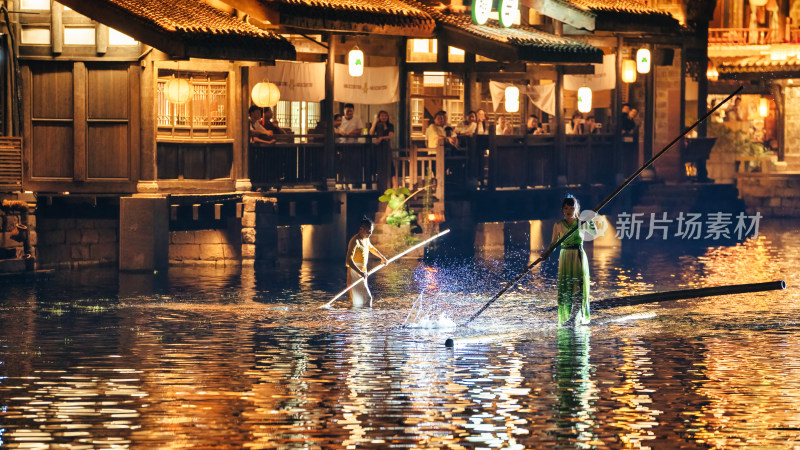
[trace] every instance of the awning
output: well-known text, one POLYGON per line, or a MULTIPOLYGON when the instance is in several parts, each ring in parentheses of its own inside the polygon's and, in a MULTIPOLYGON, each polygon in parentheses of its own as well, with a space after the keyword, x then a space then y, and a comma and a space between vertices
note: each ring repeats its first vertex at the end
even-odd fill
POLYGON ((736 57, 711 58, 715 65, 719 74, 720 79, 777 79, 800 78, 800 56, 796 53, 792 55, 784 54, 773 55, 769 54, 764 54, 736 57))
POLYGON ((172 0, 58 0, 63 4, 83 15, 124 33, 141 42, 154 47, 175 58, 187 58, 191 57, 232 60, 272 61, 276 59, 292 60, 296 58, 295 48, 285 39, 274 33, 254 26, 235 16, 200 1, 172 0))
POLYGON ((631 0, 521 0, 520 3, 533 9, 544 15, 563 22, 575 28, 591 31, 601 30, 606 31, 613 31, 628 30, 657 27, 676 30, 680 29, 680 24, 669 12, 631 0))

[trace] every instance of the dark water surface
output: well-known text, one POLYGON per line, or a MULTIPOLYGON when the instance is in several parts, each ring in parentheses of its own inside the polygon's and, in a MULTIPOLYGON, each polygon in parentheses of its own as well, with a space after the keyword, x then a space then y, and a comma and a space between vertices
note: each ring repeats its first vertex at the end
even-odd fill
POLYGON ((487 249, 475 258, 454 258, 425 263, 405 260, 371 279, 376 301, 373 309, 350 310, 345 300, 332 310, 318 309, 345 285, 342 262, 283 261, 277 268, 171 268, 166 275, 119 274, 111 269, 61 273, 46 282, 4 284, 0 301, 0 446, 67 448, 609 448, 632 447, 671 448, 799 448, 800 440, 800 291, 798 227, 794 223, 763 219, 759 239, 717 247, 679 241, 590 249, 594 299, 701 286, 783 280, 790 286, 784 291, 651 304, 595 312, 592 326, 560 330, 555 324, 554 257, 467 328, 441 328, 450 321, 463 322, 530 261, 525 251, 487 249), (452 350, 442 345, 449 336, 457 341, 452 350))

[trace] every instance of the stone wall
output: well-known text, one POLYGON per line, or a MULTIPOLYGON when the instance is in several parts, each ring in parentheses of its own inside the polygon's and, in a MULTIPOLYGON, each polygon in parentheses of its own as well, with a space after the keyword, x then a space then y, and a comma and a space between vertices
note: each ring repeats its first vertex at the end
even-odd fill
POLYGON ((768 173, 748 173, 737 175, 737 186, 740 194, 747 206, 747 213, 752 215, 757 212, 766 217, 800 217, 800 174, 768 173))
POLYGON ((276 227, 277 199, 255 195, 244 195, 243 200, 243 208, 241 220, 241 258, 242 264, 252 265, 257 261, 264 261, 276 256, 278 244, 278 231, 276 227))
POLYGON ((204 264, 225 266, 241 264, 242 254, 242 238, 238 219, 229 219, 229 226, 225 229, 171 231, 169 243, 169 263, 173 265, 183 265, 204 264))
POLYGON ((80 219, 70 218, 46 218, 39 218, 38 225, 38 238, 39 268, 63 268, 68 269, 96 265, 111 265, 118 263, 118 239, 119 219, 84 218, 80 219))
POLYGON ((784 123, 784 141, 783 145, 784 151, 784 159, 789 165, 788 170, 798 170, 800 167, 800 87, 786 85, 783 89, 784 123))
POLYGON ((34 214, 29 214, 23 219, 22 213, 18 211, 7 211, 0 208, 0 274, 7 273, 18 273, 26 270, 25 253, 23 243, 11 238, 17 233, 17 224, 27 225, 32 256, 36 257, 36 245, 38 237, 36 231, 36 218, 34 214))
MULTIPOLYGON (((676 137, 683 130, 680 121, 680 105, 682 100, 680 94, 680 86, 682 73, 680 49, 675 49, 674 57, 670 66, 653 65, 655 80, 654 99, 655 103, 654 118, 654 131, 652 155, 659 151, 676 137)), ((684 174, 678 147, 664 153, 654 164, 657 175, 661 178, 670 181, 679 181, 683 179, 684 174)), ((645 105, 639 105, 639 115, 643 119, 645 105)), ((653 58, 654 62, 658 63, 659 56, 657 52, 653 58)), ((644 137, 644 129, 640 129, 640 136, 644 137)), ((626 177, 631 174, 625 173, 626 177)))

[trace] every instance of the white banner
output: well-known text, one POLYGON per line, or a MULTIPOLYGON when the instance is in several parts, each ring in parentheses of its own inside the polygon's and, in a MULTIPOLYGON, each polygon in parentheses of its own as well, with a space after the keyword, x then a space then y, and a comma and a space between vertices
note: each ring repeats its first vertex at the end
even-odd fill
MULTIPOLYGON (((551 115, 555 115, 555 84, 545 84, 547 85, 523 86, 518 86, 521 94, 527 95, 535 106, 544 112, 551 115)), ((494 110, 496 111, 504 100, 505 90, 508 87, 514 85, 511 83, 505 83, 494 81, 490 81, 490 91, 494 110)))
POLYGON ((277 85, 280 91, 280 100, 287 101, 297 101, 320 102, 325 98, 325 63, 311 63, 280 61, 276 61, 275 66, 267 66, 251 67, 249 77, 249 92, 251 92, 254 85, 260 82, 268 81, 277 85))
POLYGON ((586 86, 595 91, 616 89, 616 54, 609 55, 604 55, 602 64, 593 64, 595 73, 592 75, 564 75, 564 90, 577 91, 581 86, 586 86))
POLYGON ((360 104, 387 104, 399 101, 399 68, 394 66, 378 67, 365 67, 362 77, 351 77, 348 72, 348 66, 344 64, 335 64, 334 79, 334 100, 338 102, 360 104))

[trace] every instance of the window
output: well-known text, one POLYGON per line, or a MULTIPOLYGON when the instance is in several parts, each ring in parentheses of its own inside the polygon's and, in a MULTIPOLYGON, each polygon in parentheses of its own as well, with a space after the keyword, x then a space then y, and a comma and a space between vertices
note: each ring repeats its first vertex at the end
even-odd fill
POLYGON ((410 92, 410 103, 411 133, 414 138, 419 138, 419 133, 423 134, 428 124, 427 119, 431 119, 440 108, 448 112, 448 121, 452 126, 463 121, 464 113, 464 84, 460 75, 447 72, 418 72, 409 74, 410 92))
POLYGON ((94 27, 64 27, 64 45, 95 45, 96 39, 94 27))
POLYGON ((158 80, 156 97, 158 106, 157 115, 158 138, 201 139, 228 138, 228 120, 227 116, 228 98, 227 73, 182 73, 170 71, 160 71, 158 80), (182 104, 174 103, 167 97, 165 90, 166 84, 172 79, 186 79, 191 87, 191 94, 186 102, 182 104))
POLYGON ((317 126, 317 123, 320 119, 320 103, 316 102, 294 101, 280 101, 276 107, 275 116, 282 128, 290 128, 294 134, 303 135, 307 134, 317 126))

